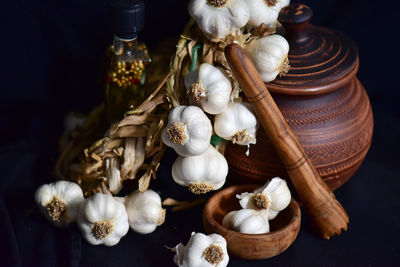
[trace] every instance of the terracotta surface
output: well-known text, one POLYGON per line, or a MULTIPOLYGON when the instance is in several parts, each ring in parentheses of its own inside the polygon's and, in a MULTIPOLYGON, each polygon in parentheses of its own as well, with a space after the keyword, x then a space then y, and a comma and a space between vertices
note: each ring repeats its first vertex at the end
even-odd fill
POLYGON ((284 251, 293 243, 296 238, 300 228, 300 220, 301 216, 299 206, 293 198, 290 204, 284 211, 280 212, 276 218, 270 222, 270 226, 271 232, 266 234, 244 234, 230 230, 221 225, 223 218, 229 211, 241 209, 235 194, 252 191, 258 187, 258 185, 237 185, 222 190, 218 192, 209 199, 204 208, 203 215, 203 223, 206 233, 217 233, 221 235, 227 240, 229 255, 240 258, 252 260, 255 259, 266 259, 278 255, 284 251))
MULTIPOLYGON (((286 30, 286 36, 290 44, 289 60, 291 68, 288 74, 284 77, 279 77, 275 81, 266 84, 273 98, 301 145, 320 175, 333 191, 346 182, 357 170, 366 156, 371 143, 373 131, 373 116, 369 100, 364 88, 356 76, 359 65, 357 48, 349 38, 340 33, 325 28, 309 25, 312 13, 310 9, 300 4, 294 4, 283 10, 280 19, 286 30)), ((245 155, 247 147, 229 144, 225 154, 230 167, 230 174, 237 183, 254 183, 263 184, 266 180, 275 176, 288 177, 270 141, 260 126, 257 136, 257 144, 251 146, 249 157, 245 155)))

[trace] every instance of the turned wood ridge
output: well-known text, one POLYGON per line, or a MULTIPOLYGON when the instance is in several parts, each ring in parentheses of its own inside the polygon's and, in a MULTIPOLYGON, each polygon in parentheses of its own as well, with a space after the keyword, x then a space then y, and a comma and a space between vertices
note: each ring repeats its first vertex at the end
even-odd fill
POLYGON ((230 44, 225 49, 225 56, 230 66, 234 76, 237 80, 246 96, 249 103, 251 103, 265 131, 278 154, 288 174, 290 179, 298 194, 301 203, 308 214, 315 229, 319 235, 326 239, 336 234, 340 234, 342 229, 347 230, 347 226, 349 218, 346 212, 326 185, 321 178, 306 155, 303 149, 281 113, 257 71, 254 65, 238 44, 230 44))

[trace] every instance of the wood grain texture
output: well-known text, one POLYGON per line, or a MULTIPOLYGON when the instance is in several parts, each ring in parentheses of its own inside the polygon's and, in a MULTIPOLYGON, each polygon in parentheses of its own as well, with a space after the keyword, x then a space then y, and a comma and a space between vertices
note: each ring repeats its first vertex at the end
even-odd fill
POLYGON ((349 219, 347 214, 326 185, 322 180, 305 153, 290 128, 285 119, 279 110, 253 64, 238 44, 230 44, 225 49, 225 55, 234 75, 247 97, 247 101, 251 103, 264 129, 284 166, 292 184, 295 188, 299 198, 305 209, 308 213, 316 231, 320 235, 324 238, 329 239, 332 235, 339 234, 342 229, 347 230, 347 226, 349 219))
MULTIPOLYGON (((281 112, 316 169, 331 190, 335 190, 345 183, 357 170, 366 156, 371 144, 373 132, 373 116, 370 103, 364 88, 356 76, 359 65, 357 47, 347 36, 329 29, 309 24, 312 14, 311 9, 301 4, 293 4, 282 10, 279 18, 286 31, 286 37, 290 42, 289 61, 291 68, 288 74, 266 84, 281 112)), ((264 130, 260 128, 257 134, 257 144, 251 146, 249 158, 245 154, 247 148, 231 144, 227 146, 225 154, 230 166, 230 174, 233 180, 238 183, 255 183, 264 184, 266 179, 276 176, 287 178, 286 172, 264 130)))
POLYGON ((297 236, 300 228, 301 215, 299 206, 293 198, 287 208, 278 214, 276 218, 270 222, 270 228, 271 232, 266 234, 244 234, 236 232, 222 226, 222 221, 225 215, 231 211, 240 209, 239 202, 235 195, 245 192, 251 192, 260 185, 238 185, 226 188, 216 193, 209 199, 204 208, 203 215, 203 223, 205 231, 209 234, 213 233, 217 233, 221 235, 226 239, 229 255, 240 258, 249 260, 270 258, 283 252, 293 243, 297 236))

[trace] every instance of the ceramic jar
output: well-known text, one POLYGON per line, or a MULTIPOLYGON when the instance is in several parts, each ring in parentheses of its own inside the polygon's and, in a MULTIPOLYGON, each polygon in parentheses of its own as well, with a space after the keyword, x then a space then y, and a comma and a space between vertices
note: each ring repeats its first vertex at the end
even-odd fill
MULTIPOLYGON (((346 182, 359 168, 367 153, 371 143, 373 131, 373 117, 369 99, 363 86, 356 76, 359 66, 359 61, 357 47, 347 36, 333 30, 309 24, 313 13, 310 8, 301 4, 293 4, 282 10, 279 19, 285 30, 284 34, 290 44, 289 61, 291 67, 289 73, 285 76, 266 84, 279 108, 310 159, 324 180, 333 191, 346 182)), ((287 177, 285 170, 261 126, 257 134, 257 144, 250 147, 250 156, 245 155, 247 147, 229 144, 225 153, 229 165, 231 178, 238 183, 255 183, 264 184, 266 180, 276 176, 287 177)))

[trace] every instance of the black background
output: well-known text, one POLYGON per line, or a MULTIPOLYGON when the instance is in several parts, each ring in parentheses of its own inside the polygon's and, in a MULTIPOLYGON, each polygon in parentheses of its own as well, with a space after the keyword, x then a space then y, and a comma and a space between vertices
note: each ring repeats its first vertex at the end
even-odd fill
MULTIPOLYGON (((183 212, 168 212, 165 224, 149 235, 139 235, 130 231, 116 247, 92 246, 83 241, 75 224, 66 229, 56 229, 38 213, 33 200, 34 191, 40 184, 52 181, 52 169, 58 155, 57 140, 63 129, 63 119, 68 111, 87 112, 101 101, 102 97, 98 84, 99 64, 105 50, 112 40, 112 35, 107 18, 107 0, 35 1, 16 0, 1 2, 0 13, 0 209, 0 266, 174 266, 172 261, 173 255, 165 246, 171 247, 180 242, 186 243, 192 231, 202 232, 201 217, 202 205, 183 212)), ((336 195, 349 213, 350 222, 348 231, 327 241, 314 235, 305 216, 303 216, 302 229, 293 245, 284 253, 274 258, 262 261, 245 261, 232 258, 229 266, 397 266, 399 258, 400 204, 398 194, 400 184, 398 170, 399 163, 400 109, 397 104, 399 99, 398 72, 399 59, 398 44, 398 12, 393 1, 315 1, 301 1, 307 4, 315 11, 312 23, 333 28, 345 33, 353 39, 359 47, 360 65, 358 76, 369 94, 374 113, 375 129, 373 141, 369 154, 360 169, 346 185, 336 191, 336 195)), ((146 26, 140 37, 153 49, 165 38, 179 35, 188 18, 186 8, 187 2, 180 0, 146 0, 146 26)), ((186 190, 175 184, 170 177, 170 168, 176 154, 169 150, 162 161, 157 180, 150 185, 161 194, 162 198, 171 197, 183 200, 193 198, 186 190)))

